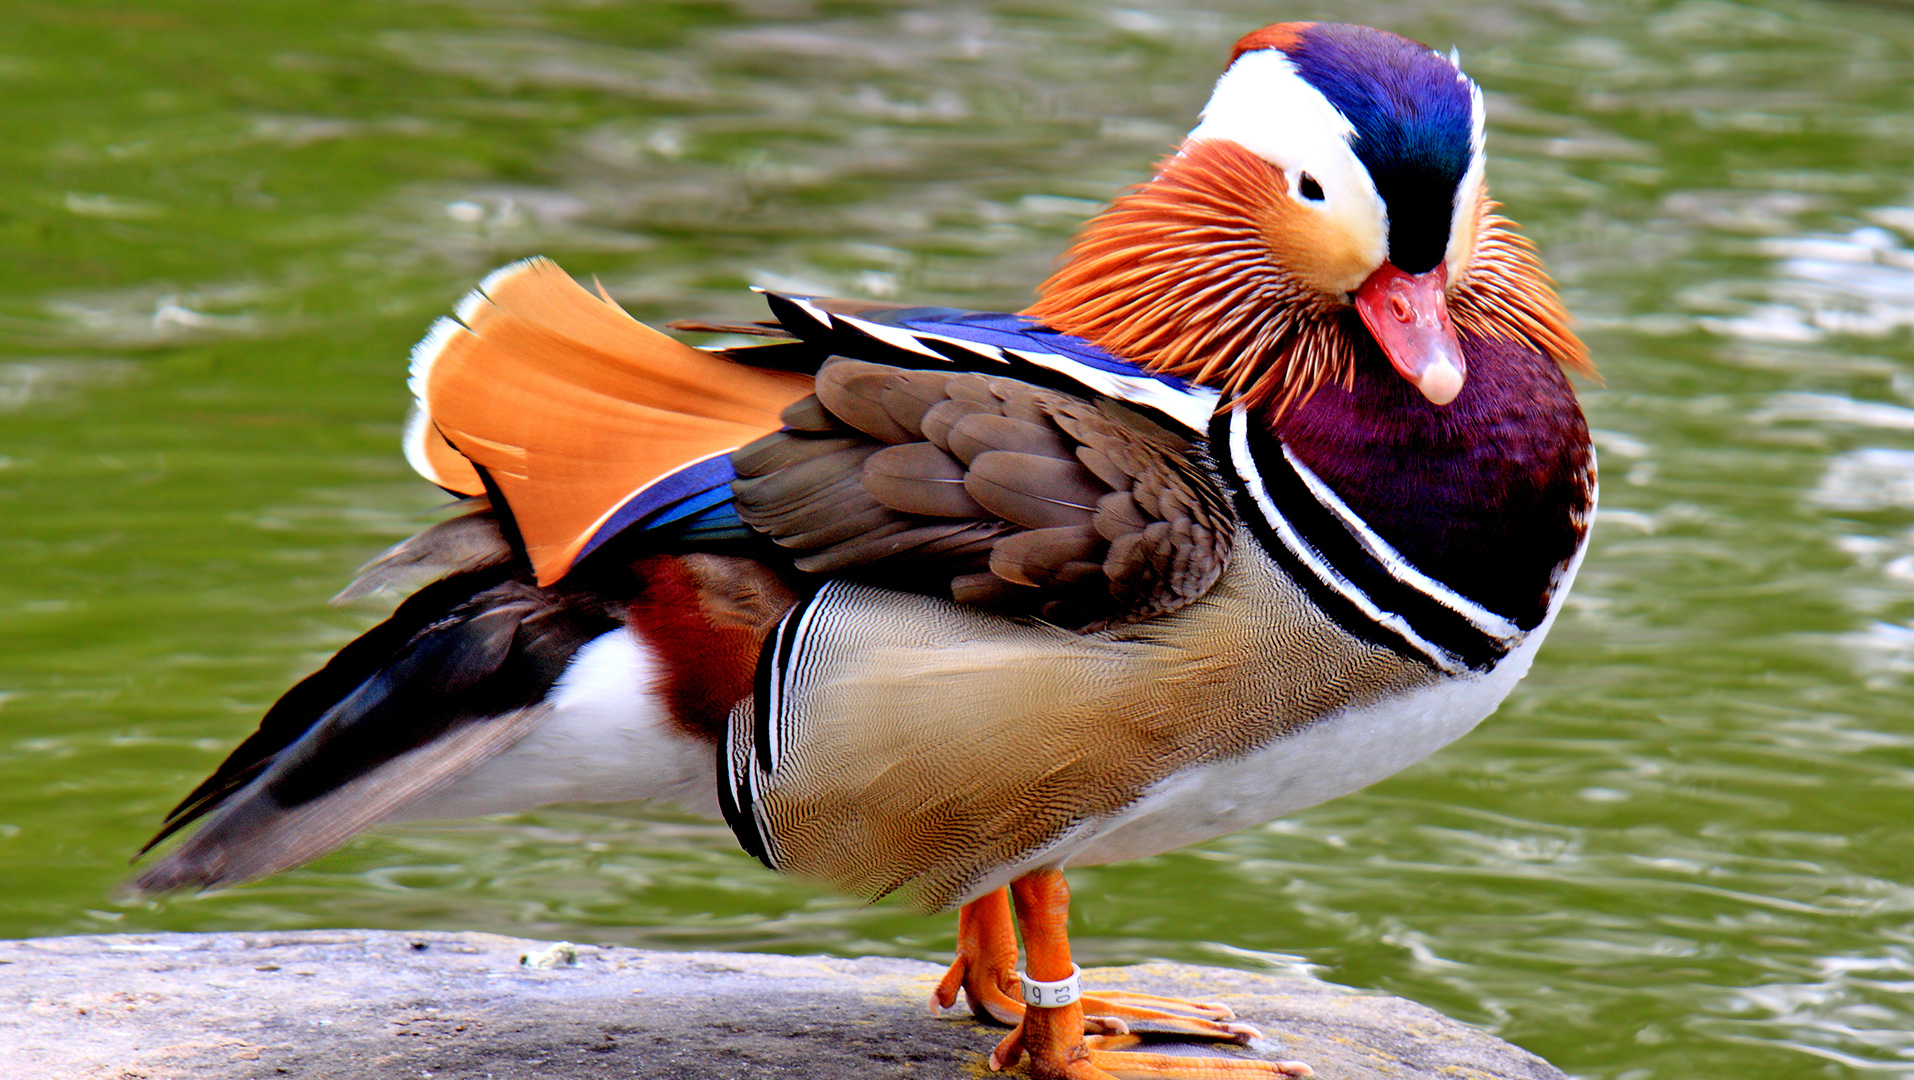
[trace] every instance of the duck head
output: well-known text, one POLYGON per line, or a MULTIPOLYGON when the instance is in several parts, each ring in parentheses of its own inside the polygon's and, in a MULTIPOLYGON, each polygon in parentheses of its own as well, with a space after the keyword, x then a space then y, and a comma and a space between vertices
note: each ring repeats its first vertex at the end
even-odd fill
POLYGON ((1456 60, 1395 34, 1353 25, 1285 22, 1243 37, 1195 128, 1150 181, 1123 195, 1084 229, 1028 314, 1154 369, 1220 388, 1228 398, 1287 410, 1330 381, 1350 385, 1357 364, 1376 351, 1432 405, 1447 406, 1464 391, 1468 372, 1464 337, 1517 339, 1571 367, 1586 368, 1586 356, 1538 260, 1485 195, 1483 97, 1456 60))

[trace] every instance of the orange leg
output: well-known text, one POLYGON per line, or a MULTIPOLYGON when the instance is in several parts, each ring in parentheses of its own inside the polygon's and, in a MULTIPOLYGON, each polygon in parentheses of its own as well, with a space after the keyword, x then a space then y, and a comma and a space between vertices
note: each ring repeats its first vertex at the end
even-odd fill
POLYGON ((1020 988, 1016 974, 1018 952, 1007 889, 1000 889, 961 908, 958 917, 958 940, 955 960, 933 994, 931 1005, 934 1013, 953 1007, 961 987, 973 1013, 980 1019, 991 1019, 1013 1026, 1021 1020, 1025 1006, 1009 993, 1020 988))
MULTIPOLYGON (((961 988, 974 1016, 1015 1027, 1023 1018, 1025 1007, 1018 997, 1020 985, 1016 975, 1018 953, 1008 889, 1000 889, 959 909, 956 958, 930 999, 932 1012, 941 1012, 954 1006, 961 988)), ((1247 1024, 1223 1023, 1235 1017, 1226 1006, 1136 993, 1119 992, 1084 995, 1085 1033, 1113 1035, 1129 1034, 1132 1019, 1154 1033, 1179 1033, 1196 1037, 1241 1042, 1260 1034, 1247 1024)))
MULTIPOLYGON (((1142 1043, 1137 1035, 1085 1037, 1084 1001, 1080 999, 1060 1007, 1026 1007, 1022 1021, 992 1052, 988 1064, 998 1072, 1016 1064, 1027 1053, 1031 1058, 1031 1074, 1039 1080, 1261 1080, 1312 1076, 1310 1068, 1299 1062, 1274 1062, 1256 1059, 1180 1056, 1127 1052, 1121 1049, 1142 1043)), ((1035 981, 1052 982, 1070 978, 1073 968, 1067 936, 1068 887, 1060 871, 1049 869, 1034 872, 1012 882, 1011 889, 1027 955, 1027 974, 1035 981)))

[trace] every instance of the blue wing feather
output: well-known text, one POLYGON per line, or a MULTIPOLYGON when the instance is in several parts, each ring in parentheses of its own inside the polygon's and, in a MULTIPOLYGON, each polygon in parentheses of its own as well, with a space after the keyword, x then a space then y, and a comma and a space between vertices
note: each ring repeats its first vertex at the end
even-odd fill
POLYGON ((612 538, 631 531, 656 533, 662 537, 677 532, 702 534, 704 539, 741 539, 750 535, 732 506, 730 484, 737 478, 727 456, 722 455, 694 463, 658 479, 631 497, 600 526, 580 552, 580 561, 612 538))

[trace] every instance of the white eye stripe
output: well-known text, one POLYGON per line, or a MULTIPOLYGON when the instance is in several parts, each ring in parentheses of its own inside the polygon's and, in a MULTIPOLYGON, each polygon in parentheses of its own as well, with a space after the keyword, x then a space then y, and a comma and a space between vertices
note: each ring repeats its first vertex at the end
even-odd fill
POLYGON ((1471 147, 1473 153, 1479 156, 1484 149, 1486 136, 1486 114, 1484 97, 1481 88, 1466 76, 1458 73, 1458 77, 1468 85, 1471 96, 1471 116, 1472 124, 1471 147))
MULTIPOLYGON (((1389 256, 1389 216, 1371 175, 1354 152, 1355 126, 1321 91, 1304 79, 1294 62, 1277 48, 1245 52, 1221 77, 1189 140, 1214 139, 1234 141, 1284 172, 1290 198, 1323 217, 1324 224, 1374 256, 1362 274, 1350 273, 1351 281, 1316 281, 1332 294, 1352 288, 1389 256), (1323 192, 1318 199, 1305 189, 1305 175, 1323 192)), ((1461 71, 1458 52, 1446 55, 1430 52, 1454 67, 1456 81, 1470 94, 1470 161, 1453 194, 1446 261, 1452 282, 1460 282, 1472 253, 1476 207, 1484 173, 1485 105, 1481 89, 1461 71)))
POLYGON ((1350 289, 1387 257, 1388 214, 1366 167, 1357 159, 1350 141, 1357 131, 1353 124, 1321 91, 1307 82, 1287 55, 1273 48, 1243 53, 1220 78, 1196 128, 1189 134, 1189 141, 1210 139, 1234 141, 1284 172, 1292 198, 1326 217, 1326 225, 1347 236, 1357 248, 1373 256, 1367 269, 1347 285, 1350 289), (1304 172, 1324 194, 1321 200, 1305 198, 1302 193, 1304 172))
POLYGON ((1201 115, 1201 123, 1190 134, 1191 139, 1212 138, 1233 140, 1288 171, 1303 164, 1297 158, 1309 154, 1346 157, 1351 164, 1357 164, 1348 142, 1357 129, 1319 90, 1307 82, 1290 59, 1278 50, 1259 50, 1243 54, 1223 73, 1201 115))
POLYGON ((1445 260, 1452 288, 1461 281, 1474 254, 1472 249, 1477 237, 1474 222, 1479 194, 1485 177, 1486 109, 1482 89, 1460 71, 1459 57, 1452 54, 1451 60, 1458 68, 1457 78, 1468 86, 1471 97, 1471 160, 1454 193, 1452 217, 1445 260))

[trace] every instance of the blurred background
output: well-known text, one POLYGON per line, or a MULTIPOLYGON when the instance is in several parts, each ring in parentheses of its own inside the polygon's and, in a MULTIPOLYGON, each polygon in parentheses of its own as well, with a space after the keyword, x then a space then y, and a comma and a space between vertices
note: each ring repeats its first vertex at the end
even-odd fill
POLYGON ((1544 251, 1607 379, 1581 388, 1604 462, 1603 510, 1579 585, 1531 677, 1478 733, 1391 781, 1285 821, 1155 860, 1077 873, 1072 935, 1085 964, 1157 959, 1296 970, 1425 1002, 1597 1079, 1914 1076, 1914 686, 1914 9, 1888 0, 1382 0, 1105 4, 1074 0, 892 4, 754 0, 702 3, 3 0, 0 41, 0 936, 335 926, 461 929, 641 946, 948 957, 955 921, 872 907, 774 877, 738 851, 724 826, 618 805, 379 831, 308 867, 249 887, 135 903, 115 898, 131 852, 282 690, 383 614, 325 603, 354 569, 443 501, 399 457, 406 350, 484 271, 543 252, 649 319, 758 317, 748 285, 1016 310, 1077 226, 1187 131, 1235 37, 1272 20, 1327 16, 1386 27, 1460 54, 1489 97, 1492 188, 1544 251))

